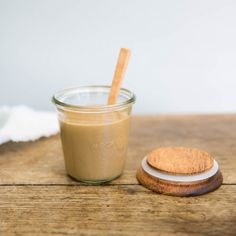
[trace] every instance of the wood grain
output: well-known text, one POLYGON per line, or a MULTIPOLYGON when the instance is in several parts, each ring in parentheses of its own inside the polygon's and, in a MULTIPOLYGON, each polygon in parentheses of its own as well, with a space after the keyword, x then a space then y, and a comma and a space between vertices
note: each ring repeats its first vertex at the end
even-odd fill
MULTIPOLYGON (((208 151, 219 163, 226 184, 236 184, 236 124, 236 115, 230 115, 222 116, 185 116, 135 117, 132 121, 132 126, 129 144, 128 157, 124 174, 118 179, 112 182, 112 184, 136 184, 138 183, 135 177, 136 172, 142 159, 149 151, 162 146, 187 146, 199 148, 208 151)), ((59 135, 48 139, 42 139, 36 142, 28 143, 8 143, 0 146, 0 184, 81 184, 66 176, 60 142, 59 135)))
POLYGON ((211 236, 235 235, 236 230, 236 226, 235 222, 236 218, 236 199, 236 186, 223 186, 215 192, 195 198, 186 198, 172 197, 155 194, 138 185, 125 186, 88 186, 84 187, 78 186, 24 186, 20 187, 6 186, 0 188, 0 207, 1 211, 0 218, 0 234, 5 235, 111 235, 200 235, 211 236))
POLYGON ((221 172, 219 171, 213 176, 209 178, 206 180, 197 181, 193 183, 193 182, 184 183, 178 182, 167 181, 156 178, 152 176, 147 173, 140 167, 137 172, 136 176, 139 182, 145 187, 155 192, 162 194, 173 196, 179 196, 184 197, 197 196, 208 193, 215 190, 221 186, 223 180, 221 172))
POLYGON ((60 141, 59 136, 28 143, 8 143, 0 146, 0 235, 147 235, 236 235, 236 182, 236 115, 212 115, 207 116, 169 116, 137 117, 133 118, 127 164, 124 173, 121 178, 103 186, 88 186, 75 181, 68 177, 65 173, 60 141), (147 152, 162 146, 187 146, 199 148, 208 151, 219 163, 224 179, 224 184, 217 190, 204 196, 185 198, 173 197, 156 194, 139 185, 135 176, 136 171, 147 152))

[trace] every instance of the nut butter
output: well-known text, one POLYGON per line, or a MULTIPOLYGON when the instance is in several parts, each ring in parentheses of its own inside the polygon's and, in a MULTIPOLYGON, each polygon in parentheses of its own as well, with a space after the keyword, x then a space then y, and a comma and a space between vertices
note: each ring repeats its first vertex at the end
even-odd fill
POLYGON ((56 94, 53 98, 54 103, 56 104, 60 126, 61 134, 61 138, 64 156, 66 170, 69 175, 78 180, 93 183, 97 183, 109 181, 121 175, 125 164, 127 152, 130 123, 130 114, 135 98, 134 94, 125 89, 121 89, 117 104, 113 105, 105 105, 110 90, 110 86, 90 86, 84 87, 74 88, 62 91, 56 94))

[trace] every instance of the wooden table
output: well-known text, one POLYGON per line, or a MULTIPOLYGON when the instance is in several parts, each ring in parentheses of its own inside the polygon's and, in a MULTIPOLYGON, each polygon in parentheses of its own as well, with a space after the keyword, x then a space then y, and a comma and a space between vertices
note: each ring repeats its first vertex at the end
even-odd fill
POLYGON ((76 235, 80 234, 85 235, 194 235, 236 235, 236 115, 214 115, 210 116, 166 116, 154 117, 146 116, 133 118, 127 164, 123 175, 118 179, 102 186, 90 186, 76 182, 67 176, 65 172, 59 136, 28 143, 8 143, 0 146, 0 235, 76 235), (190 146, 205 149, 215 156, 220 165, 224 178, 224 184, 216 191, 206 195, 195 197, 183 198, 159 195, 152 192, 139 185, 135 177, 135 173, 144 155, 152 149, 161 146, 190 146))

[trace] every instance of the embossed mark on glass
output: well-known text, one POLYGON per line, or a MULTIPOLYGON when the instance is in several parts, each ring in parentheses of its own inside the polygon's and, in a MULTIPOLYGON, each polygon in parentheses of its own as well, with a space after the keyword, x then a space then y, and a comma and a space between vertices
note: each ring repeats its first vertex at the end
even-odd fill
POLYGON ((133 103, 135 102, 135 95, 126 89, 121 89, 119 94, 118 103, 114 105, 106 105, 110 89, 110 86, 87 86, 68 89, 57 93, 53 96, 53 101, 57 108, 61 131, 61 138, 64 156, 66 170, 69 175, 78 180, 91 183, 99 183, 109 181, 116 178, 122 174, 126 160, 130 122, 130 115, 133 103))

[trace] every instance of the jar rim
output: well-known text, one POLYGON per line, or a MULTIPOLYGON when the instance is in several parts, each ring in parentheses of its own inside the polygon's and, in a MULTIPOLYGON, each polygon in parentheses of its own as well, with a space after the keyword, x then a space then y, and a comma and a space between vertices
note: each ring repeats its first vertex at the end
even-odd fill
POLYGON ((95 91, 100 89, 109 91, 111 88, 111 86, 103 85, 94 85, 90 86, 77 86, 64 89, 57 92, 52 96, 52 101, 58 108, 58 106, 65 109, 73 110, 97 112, 107 110, 115 110, 123 108, 124 106, 131 105, 136 101, 136 97, 134 93, 127 89, 123 88, 120 89, 120 94, 122 94, 128 98, 124 101, 114 104, 110 105, 106 104, 106 105, 91 106, 77 105, 68 103, 60 100, 66 94, 68 94, 80 90, 85 92, 90 90, 94 90, 95 91))

